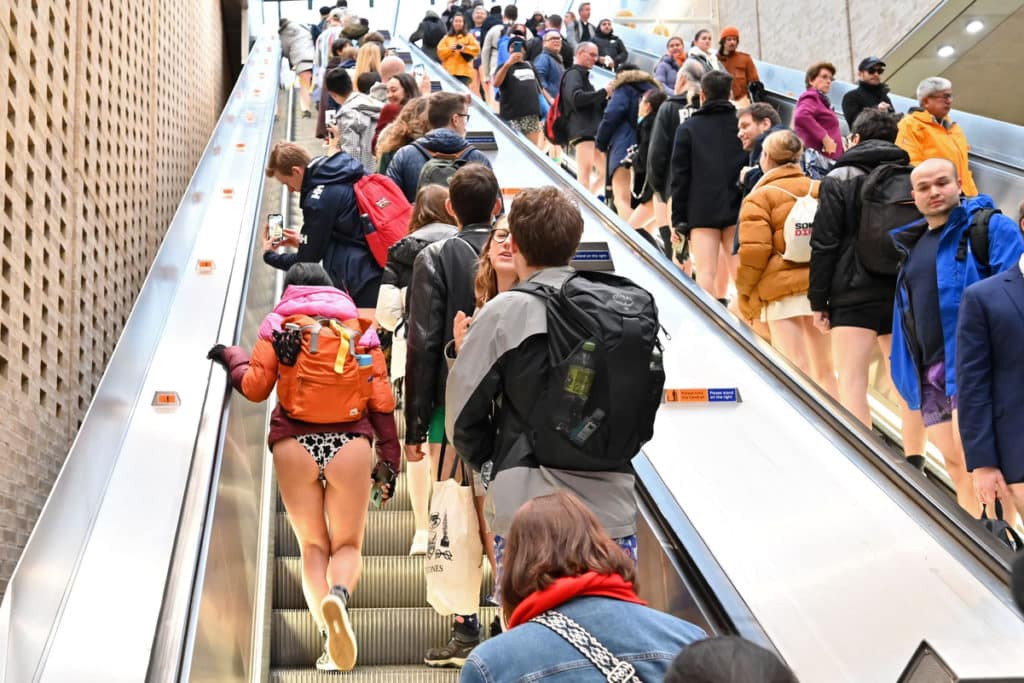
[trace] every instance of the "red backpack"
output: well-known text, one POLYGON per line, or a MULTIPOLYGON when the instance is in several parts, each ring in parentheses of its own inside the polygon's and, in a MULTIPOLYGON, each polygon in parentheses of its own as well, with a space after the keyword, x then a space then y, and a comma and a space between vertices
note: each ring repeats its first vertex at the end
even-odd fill
POLYGON ((545 118, 544 127, 545 136, 551 143, 556 145, 565 146, 569 144, 568 133, 568 123, 567 118, 562 110, 561 103, 561 97, 565 76, 569 69, 566 69, 561 78, 559 86, 559 91, 549 109, 545 118))
POLYGON ((366 174, 354 184, 354 191, 367 244, 375 259, 382 268, 387 264, 388 249, 400 239, 408 234, 408 227, 414 208, 407 200, 404 194, 394 181, 382 174, 366 174))

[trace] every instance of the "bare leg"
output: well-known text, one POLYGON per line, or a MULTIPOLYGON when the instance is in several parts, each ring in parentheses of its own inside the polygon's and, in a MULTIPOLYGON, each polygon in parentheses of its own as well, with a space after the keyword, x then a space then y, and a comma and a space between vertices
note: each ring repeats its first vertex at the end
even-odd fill
POLYGON ((593 192, 594 185, 591 181, 592 175, 592 170, 595 159, 595 143, 592 141, 579 142, 575 147, 575 159, 577 167, 577 180, 588 191, 593 192))
POLYGON ((838 374, 839 402, 867 427, 871 427, 872 421, 867 397, 868 369, 876 343, 877 335, 872 329, 842 326, 831 329, 832 354, 838 374))
MULTIPOLYGON (((903 398, 895 391, 901 415, 901 434, 904 453, 908 455, 923 455, 926 449, 927 437, 922 415, 919 411, 910 409, 903 398)), ((890 363, 889 359, 891 350, 892 334, 878 337, 879 346, 881 350, 887 378, 891 378, 890 363)))
POLYGON ((803 326, 800 318, 790 318, 768 322, 772 346, 804 373, 811 377, 810 363, 807 353, 807 349, 803 333, 803 326))
POLYGON ((714 282, 714 293, 716 298, 720 299, 724 299, 728 297, 729 282, 730 278, 729 267, 729 262, 721 246, 718 251, 717 258, 716 276, 714 282))
POLYGON ((691 254, 692 259, 696 262, 697 274, 697 281, 701 288, 713 296, 717 296, 715 285, 718 271, 721 233, 718 229, 708 228, 692 228, 689 234, 691 254))
POLYGON ((429 503, 432 473, 431 468, 431 461, 430 457, 425 457, 417 462, 407 462, 405 474, 415 521, 415 529, 426 531, 428 527, 429 503))
POLYGON ((835 400, 839 401, 839 394, 831 355, 829 335, 824 334, 814 327, 812 316, 802 316, 800 319, 802 323, 805 342, 807 347, 811 370, 811 375, 819 386, 823 389, 835 400))
POLYGON ((730 279, 735 280, 738 271, 739 261, 738 254, 732 254, 737 226, 733 225, 720 230, 720 239, 722 255, 724 257, 730 279))
POLYGON ((958 419, 957 412, 953 411, 953 421, 938 424, 926 428, 927 438, 942 454, 945 462, 946 470, 955 488, 958 504, 975 517, 980 517, 981 507, 974 489, 972 480, 966 470, 964 455, 958 432, 958 419))
POLYGON ((630 189, 630 173, 627 168, 620 166, 613 171, 612 182, 613 193, 616 210, 619 216, 624 219, 629 219, 632 212, 630 205, 631 194, 630 189))
POLYGON ((656 234, 656 232, 651 224, 653 219, 655 218, 653 201, 642 204, 632 211, 628 218, 629 225, 637 229, 642 229, 652 234, 656 234))
MULTIPOLYGON (((1004 505, 1011 500, 1016 513, 1024 517, 1024 483, 1008 484, 1009 494, 1009 498, 1004 501, 1004 505)), ((1010 519, 1011 515, 1004 510, 1004 516, 1012 526, 1016 521, 1010 519)))
POLYGON ((349 442, 339 450, 325 469, 326 480, 325 499, 330 539, 331 557, 326 578, 330 586, 341 585, 353 593, 361 572, 361 551, 370 497, 370 480, 373 458, 370 442, 364 438, 358 438, 349 442))
POLYGON ((591 187, 592 192, 596 194, 603 195, 605 191, 607 169, 606 164, 606 155, 602 152, 598 151, 595 146, 593 162, 597 176, 591 187))
POLYGON ((311 455, 292 437, 275 443, 272 449, 278 484, 291 525, 299 543, 302 565, 302 581, 303 593, 309 609, 318 625, 323 628, 320 606, 321 601, 328 591, 326 579, 330 553, 330 541, 324 514, 324 490, 318 479, 319 473, 317 465, 311 455))
POLYGON ((482 543, 492 570, 492 576, 496 576, 497 571, 494 550, 494 534, 489 531, 486 522, 484 513, 485 495, 477 495, 474 499, 482 543))
POLYGON ((533 144, 539 148, 541 148, 543 137, 541 131, 538 130, 528 134, 526 136, 533 144))
POLYGON ((312 70, 302 72, 298 75, 300 86, 299 97, 300 95, 300 107, 303 112, 307 112, 311 111, 312 70))

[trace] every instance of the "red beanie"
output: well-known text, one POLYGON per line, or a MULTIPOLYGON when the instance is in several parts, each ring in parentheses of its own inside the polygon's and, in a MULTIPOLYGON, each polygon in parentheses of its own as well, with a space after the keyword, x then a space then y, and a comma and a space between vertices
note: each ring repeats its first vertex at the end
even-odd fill
POLYGON ((720 40, 723 40, 729 37, 733 37, 739 40, 740 36, 738 28, 734 26, 727 26, 722 29, 720 36, 720 40))

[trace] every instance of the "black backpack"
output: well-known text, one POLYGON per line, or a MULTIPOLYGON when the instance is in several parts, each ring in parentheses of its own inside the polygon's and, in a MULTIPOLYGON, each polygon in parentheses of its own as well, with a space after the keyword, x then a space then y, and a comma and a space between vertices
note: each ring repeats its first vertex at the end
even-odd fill
POLYGON ((986 209, 977 210, 972 216, 968 229, 963 232, 960 239, 956 255, 956 261, 965 262, 968 254, 968 242, 970 245, 970 252, 974 259, 980 276, 984 279, 993 275, 989 259, 989 223, 992 216, 1002 212, 998 209, 986 209))
POLYGON ((650 293, 626 278, 599 272, 576 272, 558 289, 532 282, 519 283, 515 288, 545 299, 547 308, 547 339, 549 363, 545 385, 527 422, 532 427, 529 436, 534 455, 542 466, 562 469, 592 471, 609 471, 624 468, 653 434, 655 416, 661 401, 665 378, 658 335, 660 328, 656 303, 650 293), (567 430, 559 428, 557 416, 564 410, 566 383, 573 357, 588 341, 595 343, 593 383, 579 423, 567 430))
POLYGON ((861 213, 856 242, 856 253, 861 263, 869 272, 884 276, 896 276, 901 264, 901 257, 890 235, 890 231, 923 218, 914 203, 911 191, 910 174, 914 166, 891 163, 881 165, 872 170, 863 181, 861 188, 861 213))

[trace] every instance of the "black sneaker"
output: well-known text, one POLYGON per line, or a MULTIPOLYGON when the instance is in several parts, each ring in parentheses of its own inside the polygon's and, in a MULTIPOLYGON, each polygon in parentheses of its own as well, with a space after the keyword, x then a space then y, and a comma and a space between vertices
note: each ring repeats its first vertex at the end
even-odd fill
POLYGON ((453 627, 451 638, 446 645, 428 650, 424 659, 426 665, 434 667, 462 667, 471 651, 480 643, 479 632, 474 636, 467 635, 453 627))
POLYGON ((499 635, 503 632, 501 621, 499 616, 495 616, 490 625, 489 630, 489 636, 493 638, 499 635))
POLYGON ((334 586, 321 602, 321 610, 324 622, 327 628, 327 638, 326 649, 330 659, 339 670, 348 671, 354 668, 357 657, 357 646, 354 632, 347 611, 348 592, 341 586, 334 586))

